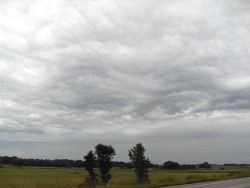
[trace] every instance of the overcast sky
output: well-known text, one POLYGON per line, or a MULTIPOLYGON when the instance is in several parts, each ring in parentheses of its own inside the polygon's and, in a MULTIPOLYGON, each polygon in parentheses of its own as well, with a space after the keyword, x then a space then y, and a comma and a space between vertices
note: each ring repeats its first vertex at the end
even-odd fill
POLYGON ((245 0, 87 0, 0 0, 0 155, 16 155, 20 157, 47 158, 66 158, 79 159, 98 143, 112 144, 116 150, 115 160, 128 161, 128 149, 139 142, 143 143, 152 162, 161 163, 167 160, 173 160, 182 163, 196 163, 206 161, 213 163, 225 163, 229 162, 242 163, 250 162, 250 29, 250 2, 245 0))

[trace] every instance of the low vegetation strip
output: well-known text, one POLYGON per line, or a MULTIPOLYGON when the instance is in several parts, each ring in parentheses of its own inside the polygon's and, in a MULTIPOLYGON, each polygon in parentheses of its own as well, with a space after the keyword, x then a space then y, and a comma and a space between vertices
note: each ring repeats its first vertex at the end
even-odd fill
MULTIPOLYGON (((224 170, 150 170, 149 173, 150 179, 150 183, 144 184, 138 184, 133 169, 112 169, 112 180, 106 185, 97 185, 96 188, 156 188, 164 186, 185 184, 190 183, 202 182, 215 180, 230 179, 250 176, 250 170, 244 169, 236 169, 232 170, 228 169, 224 170)), ((5 167, 0 169, 0 188, 78 188, 84 181, 86 176, 88 175, 85 169, 65 168, 50 168, 14 167, 5 167)))

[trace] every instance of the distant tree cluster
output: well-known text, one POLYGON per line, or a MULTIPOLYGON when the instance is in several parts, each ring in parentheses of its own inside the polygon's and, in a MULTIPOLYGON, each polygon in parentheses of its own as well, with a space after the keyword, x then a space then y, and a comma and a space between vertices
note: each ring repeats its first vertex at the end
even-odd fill
POLYGON ((171 161, 168 161, 163 164, 163 168, 171 170, 179 169, 181 165, 179 163, 171 161))
POLYGON ((211 164, 207 163, 209 162, 203 162, 205 163, 201 163, 199 166, 199 168, 208 169, 212 167, 211 164))
POLYGON ((198 168, 207 169, 211 168, 213 166, 207 162, 202 163, 198 165, 184 164, 179 164, 178 162, 168 161, 162 164, 164 165, 162 166, 164 169, 173 170, 189 170, 198 168))
POLYGON ((195 165, 185 164, 179 164, 178 162, 168 161, 164 163, 163 166, 164 169, 173 170, 186 170, 195 169, 196 167, 195 165))

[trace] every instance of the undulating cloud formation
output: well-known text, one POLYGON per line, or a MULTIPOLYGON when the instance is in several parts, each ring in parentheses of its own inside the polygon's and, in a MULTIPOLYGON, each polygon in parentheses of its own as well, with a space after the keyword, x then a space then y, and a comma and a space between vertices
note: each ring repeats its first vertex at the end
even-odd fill
POLYGON ((142 142, 146 148, 151 161, 160 163, 170 159, 184 163, 193 163, 207 161, 215 163, 234 162, 250 162, 250 150, 248 144, 250 140, 250 36, 250 3, 246 0, 125 0, 10 0, 1 0, 0 5, 0 147, 1 155, 17 155, 23 157, 54 158, 79 158, 99 142, 111 144, 118 150, 116 160, 128 160, 127 153, 128 149, 138 142, 142 142))

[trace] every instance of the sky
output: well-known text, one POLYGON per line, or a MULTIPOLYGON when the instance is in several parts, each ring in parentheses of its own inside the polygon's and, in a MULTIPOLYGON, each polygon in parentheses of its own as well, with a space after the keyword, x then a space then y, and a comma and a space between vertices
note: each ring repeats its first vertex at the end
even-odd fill
POLYGON ((198 163, 206 161, 213 163, 250 163, 250 76, 250 2, 246 0, 131 0, 21 0, 0 0, 0 155, 12 155, 28 158, 60 158, 79 159, 99 143, 110 144, 117 150, 115 160, 128 161, 128 150, 140 141, 147 150, 146 154, 152 162, 160 164, 168 160, 184 163, 198 163))

